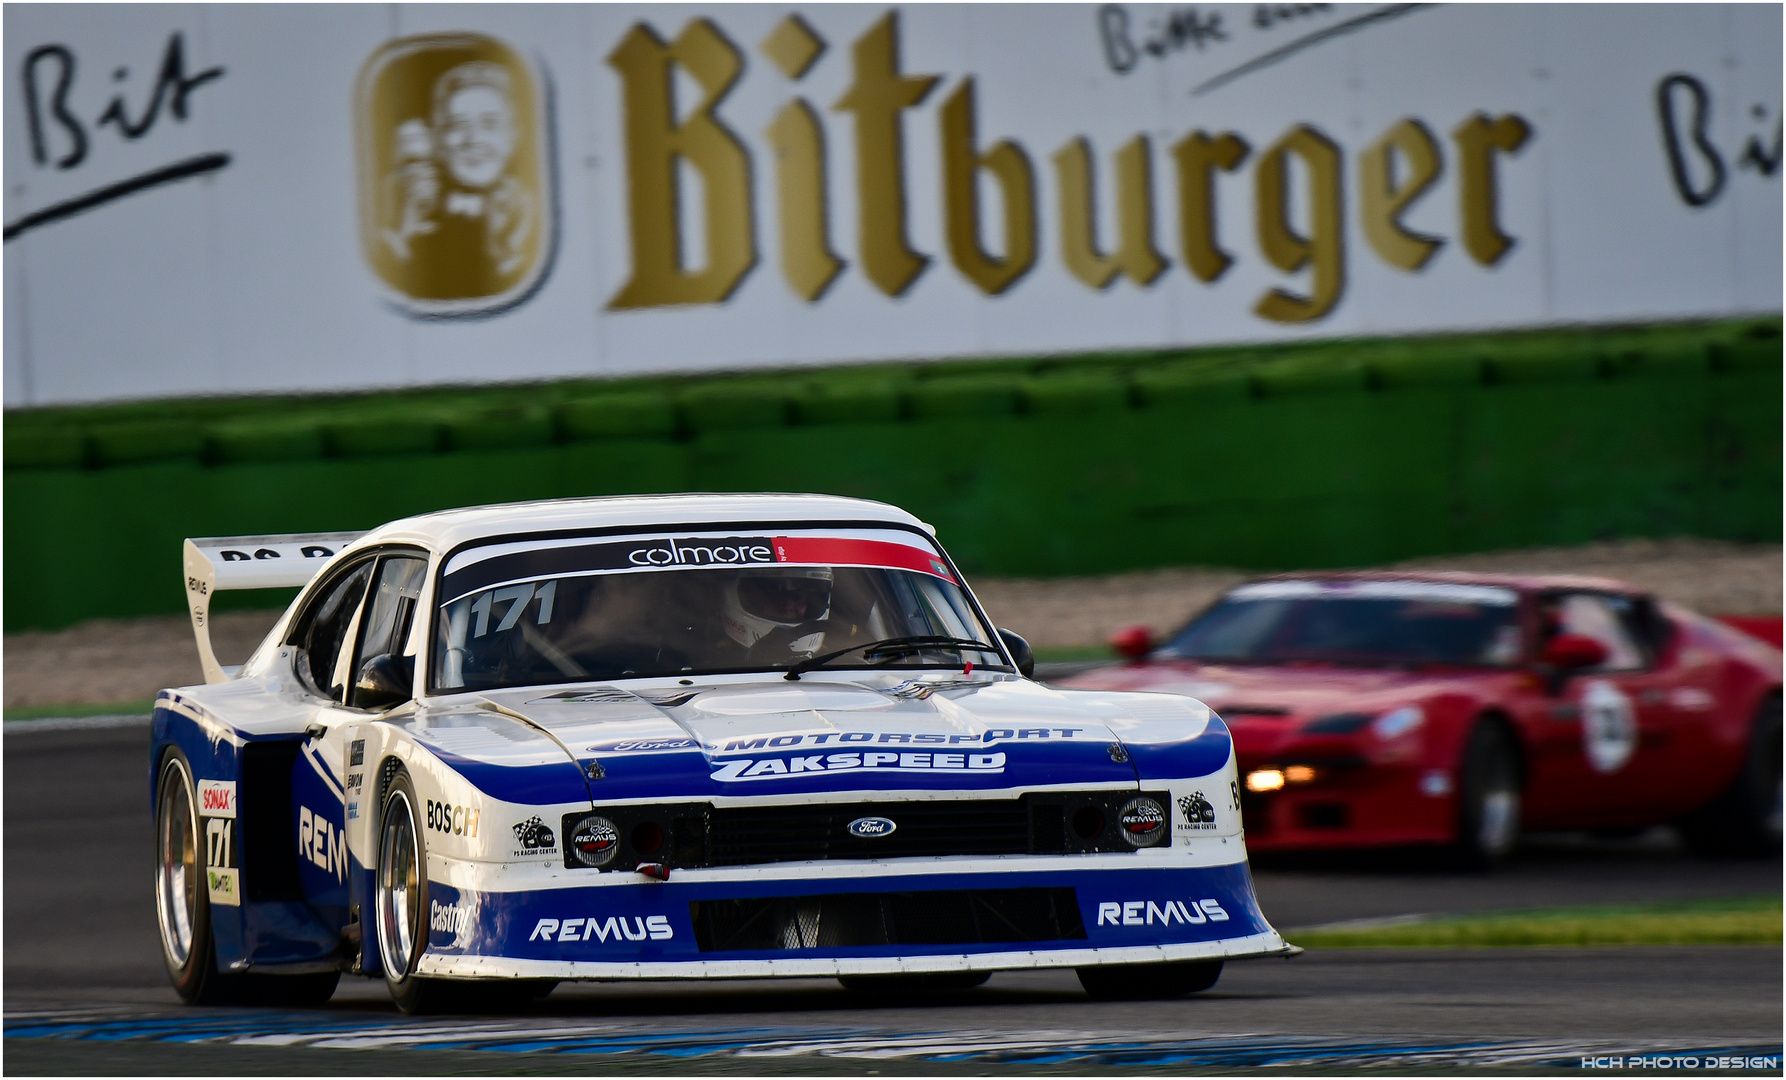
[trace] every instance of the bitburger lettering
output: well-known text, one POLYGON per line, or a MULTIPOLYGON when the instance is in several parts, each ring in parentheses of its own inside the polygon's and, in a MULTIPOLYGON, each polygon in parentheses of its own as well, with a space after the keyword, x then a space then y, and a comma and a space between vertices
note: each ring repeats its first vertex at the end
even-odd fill
POLYGON ((610 916, 604 920, 600 916, 592 917, 559 919, 543 918, 538 921, 528 941, 579 942, 594 939, 599 943, 673 939, 674 931, 665 915, 653 915, 645 917, 610 916))

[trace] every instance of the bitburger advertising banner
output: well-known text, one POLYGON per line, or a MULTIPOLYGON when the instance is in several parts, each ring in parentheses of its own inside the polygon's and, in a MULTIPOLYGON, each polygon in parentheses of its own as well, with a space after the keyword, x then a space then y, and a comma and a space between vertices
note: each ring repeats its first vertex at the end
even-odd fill
POLYGON ((1128 5, 701 6, 9 5, 5 8, 5 404, 498 381, 978 355, 991 356, 1778 312, 1781 300, 1781 8, 1777 5, 1128 5))

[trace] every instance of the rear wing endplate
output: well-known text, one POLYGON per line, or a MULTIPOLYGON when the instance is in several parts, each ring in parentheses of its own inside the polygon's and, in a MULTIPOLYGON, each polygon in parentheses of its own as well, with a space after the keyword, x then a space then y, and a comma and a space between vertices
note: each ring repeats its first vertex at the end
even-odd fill
POLYGON ((183 565, 188 606, 206 683, 226 682, 233 670, 227 672, 217 661, 211 642, 209 611, 212 595, 221 590, 301 587, 309 582, 337 553, 364 534, 355 532, 230 537, 188 538, 183 543, 183 565))

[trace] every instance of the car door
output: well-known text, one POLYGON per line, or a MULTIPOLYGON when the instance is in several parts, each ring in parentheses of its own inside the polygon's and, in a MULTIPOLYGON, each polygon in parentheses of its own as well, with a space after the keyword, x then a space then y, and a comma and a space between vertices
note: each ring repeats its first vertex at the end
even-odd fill
POLYGON ((427 564, 426 554, 409 549, 376 552, 340 570, 322 589, 293 632, 294 670, 312 701, 312 715, 292 778, 294 833, 301 881, 309 903, 345 923, 349 904, 348 857, 345 829, 349 788, 357 788, 356 766, 346 737, 348 725, 370 715, 356 699, 356 677, 368 658, 385 653, 401 653, 406 647, 427 564))
POLYGON ((1569 725, 1575 745, 1563 755, 1563 780, 1573 789, 1572 809, 1579 825, 1624 824, 1642 818, 1659 821, 1669 816, 1667 789, 1670 751, 1674 738, 1674 711, 1670 703, 1673 675, 1658 666, 1657 651, 1642 632, 1638 599, 1618 593, 1583 590, 1551 594, 1540 600, 1546 633, 1572 633, 1596 640, 1606 649, 1606 660, 1597 667, 1570 673, 1552 712, 1552 723, 1569 725))

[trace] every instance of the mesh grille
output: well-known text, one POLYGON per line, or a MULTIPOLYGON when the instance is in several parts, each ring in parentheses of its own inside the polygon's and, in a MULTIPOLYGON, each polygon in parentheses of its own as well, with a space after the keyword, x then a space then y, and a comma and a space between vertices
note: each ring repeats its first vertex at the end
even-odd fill
POLYGON ((711 812, 707 865, 740 865, 783 861, 961 855, 1025 854, 1031 851, 1030 811, 1022 801, 1012 799, 751 807, 717 808, 711 812), (897 823, 891 834, 869 838, 853 837, 847 830, 848 823, 866 817, 883 817, 897 823))
POLYGON ((695 901, 689 904, 697 945, 701 952, 796 950, 895 945, 962 945, 1084 940, 1086 935, 1073 888, 1018 889, 842 894, 695 901))

